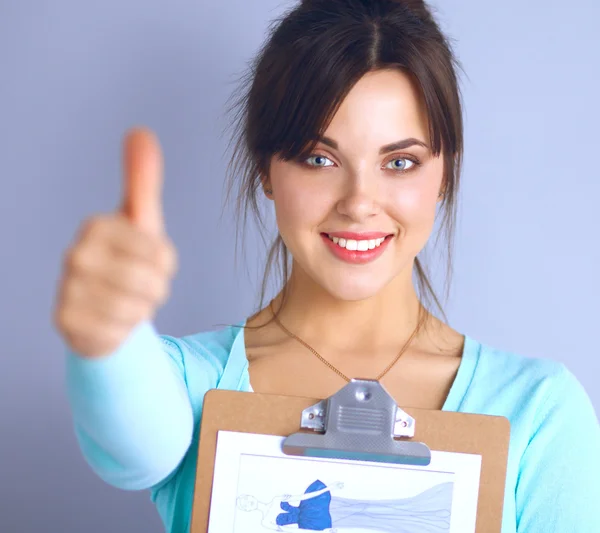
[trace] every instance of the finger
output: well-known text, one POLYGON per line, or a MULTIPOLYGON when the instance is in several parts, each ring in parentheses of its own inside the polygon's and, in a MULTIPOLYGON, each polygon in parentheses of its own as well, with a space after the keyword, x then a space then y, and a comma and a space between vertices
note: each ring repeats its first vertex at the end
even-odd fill
POLYGON ((106 231, 110 231, 110 237, 107 241, 112 252, 116 256, 135 259, 146 263, 158 272, 169 277, 173 276, 177 269, 177 252, 171 240, 165 235, 158 239, 140 231, 136 227, 132 226, 124 220, 118 220, 113 227, 106 231))
POLYGON ((123 216, 109 216, 97 216, 85 225, 76 245, 71 249, 71 253, 83 256, 80 262, 82 267, 94 267, 95 262, 110 259, 116 256, 133 259, 147 263, 158 272, 170 277, 174 274, 177 266, 177 260, 175 247, 166 235, 159 238, 149 235, 132 224, 123 216))
POLYGON ((71 279, 65 291, 66 308, 70 309, 75 317, 79 314, 88 316, 89 320, 95 317, 96 323, 119 329, 126 327, 131 327, 150 316, 153 306, 149 305, 144 299, 124 294, 119 290, 97 279, 89 279, 82 276, 78 276, 71 279))
POLYGON ((160 235, 164 233, 164 221, 162 201, 163 171, 163 165, 161 149, 157 138, 150 130, 143 128, 133 128, 125 135, 123 155, 124 191, 122 211, 129 220, 142 230, 154 235, 160 235))
POLYGON ((146 261, 123 255, 119 255, 109 249, 98 247, 90 247, 85 250, 80 249, 68 259, 68 267, 70 276, 79 280, 85 280, 92 285, 99 283, 106 285, 114 291, 119 291, 119 296, 135 298, 145 301, 147 305, 156 305, 162 303, 167 297, 169 279, 153 265, 146 261))
POLYGON ((165 302, 169 294, 169 279, 159 273, 153 268, 142 262, 135 263, 130 260, 120 260, 116 258, 97 274, 98 281, 128 297, 135 298, 142 300, 148 305, 155 307, 165 302))

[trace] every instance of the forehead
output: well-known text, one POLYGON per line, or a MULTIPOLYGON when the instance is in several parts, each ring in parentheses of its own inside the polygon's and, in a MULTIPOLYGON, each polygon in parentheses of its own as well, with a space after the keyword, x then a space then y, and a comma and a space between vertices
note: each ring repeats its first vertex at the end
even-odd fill
POLYGON ((398 69, 368 72, 357 82, 345 98, 333 118, 324 135, 337 139, 342 150, 344 144, 355 146, 359 144, 367 145, 372 142, 379 145, 409 137, 415 137, 429 143, 427 112, 421 91, 413 77, 398 69))

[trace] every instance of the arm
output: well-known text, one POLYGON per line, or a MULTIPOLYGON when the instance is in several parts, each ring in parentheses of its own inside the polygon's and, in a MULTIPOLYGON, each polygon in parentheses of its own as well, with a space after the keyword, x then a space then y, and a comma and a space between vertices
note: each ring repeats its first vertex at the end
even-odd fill
POLYGON ((600 425, 590 400, 580 383, 566 368, 562 366, 562 372, 557 376, 539 413, 532 437, 522 458, 516 492, 517 526, 518 533, 568 533, 600 531, 600 513, 597 508, 600 501, 600 425))
MULTIPOLYGON (((122 489, 135 490, 149 488, 168 477, 177 467, 185 455, 192 439, 194 420, 185 380, 184 355, 175 343, 164 341, 159 337, 150 323, 144 322, 137 326, 126 340, 113 354, 97 359, 85 359, 71 352, 67 352, 66 371, 67 394, 73 417, 76 435, 84 457, 93 470, 107 483, 122 489)), ((207 374, 207 391, 210 386, 207 374)))

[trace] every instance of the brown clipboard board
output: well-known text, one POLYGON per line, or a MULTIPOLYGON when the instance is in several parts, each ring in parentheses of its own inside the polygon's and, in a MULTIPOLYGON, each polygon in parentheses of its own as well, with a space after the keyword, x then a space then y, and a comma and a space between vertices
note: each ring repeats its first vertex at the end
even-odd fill
MULTIPOLYGON (((321 400, 307 398, 213 389, 205 393, 198 451, 198 457, 190 533, 206 533, 208 529, 218 431, 226 431, 260 434, 286 437, 299 431, 302 412, 321 400)), ((482 459, 476 523, 476 533, 501 533, 510 433, 510 423, 505 417, 401 407, 403 411, 416 420, 414 438, 409 440, 423 442, 432 450, 481 455, 482 459)))

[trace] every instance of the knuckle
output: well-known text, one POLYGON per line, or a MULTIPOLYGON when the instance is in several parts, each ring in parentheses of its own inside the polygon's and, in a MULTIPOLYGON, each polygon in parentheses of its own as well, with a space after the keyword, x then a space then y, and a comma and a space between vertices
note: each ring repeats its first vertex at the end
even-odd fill
POLYGON ((81 330, 81 323, 77 319, 78 315, 72 311, 72 309, 68 306, 61 306, 56 312, 54 317, 56 326, 63 335, 70 339, 81 330))
POLYGON ((82 224, 81 231, 81 235, 83 239, 95 238, 97 235, 103 231, 107 221, 106 217, 102 215, 94 215, 87 218, 82 224))
POLYGON ((169 275, 173 275, 177 271, 178 265, 178 257, 176 248, 171 240, 166 240, 162 249, 161 258, 161 262, 164 267, 166 271, 169 275))
POLYGON ((65 267, 78 269, 83 268, 89 265, 89 257, 92 253, 92 250, 98 249, 98 241, 104 239, 107 233, 106 226, 108 223, 107 217, 102 215, 95 215, 86 219, 81 225, 78 237, 75 241, 63 254, 63 263, 65 267))
POLYGON ((86 302, 89 290, 86 283, 79 276, 75 275, 67 278, 62 289, 62 303, 64 307, 69 309, 80 302, 86 302))
POLYGON ((88 247, 79 245, 72 248, 66 253, 65 258, 65 265, 67 269, 73 271, 77 271, 86 270, 89 266, 90 262, 89 257, 90 252, 88 247))
POLYGON ((70 269, 77 269, 80 263, 81 257, 81 247, 70 247, 65 253, 63 258, 63 262, 66 267, 70 269))

